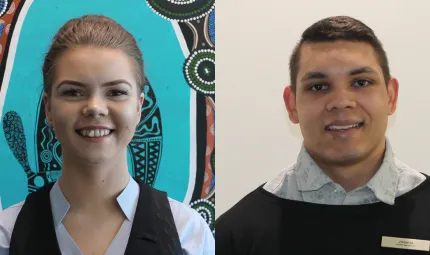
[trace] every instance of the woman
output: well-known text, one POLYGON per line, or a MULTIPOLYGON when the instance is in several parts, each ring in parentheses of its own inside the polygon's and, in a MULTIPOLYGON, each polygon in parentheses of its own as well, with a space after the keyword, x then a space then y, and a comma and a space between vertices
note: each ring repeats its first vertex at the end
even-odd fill
POLYGON ((92 15, 70 20, 58 31, 48 52, 43 66, 45 111, 47 119, 62 147, 63 164, 61 177, 55 184, 47 186, 28 196, 26 200, 0 213, 0 254, 115 254, 214 254, 214 239, 208 226, 196 211, 167 197, 164 193, 136 181, 129 175, 127 163, 127 147, 140 120, 141 109, 144 99, 143 90, 144 76, 142 55, 132 35, 114 21, 106 17, 92 15))

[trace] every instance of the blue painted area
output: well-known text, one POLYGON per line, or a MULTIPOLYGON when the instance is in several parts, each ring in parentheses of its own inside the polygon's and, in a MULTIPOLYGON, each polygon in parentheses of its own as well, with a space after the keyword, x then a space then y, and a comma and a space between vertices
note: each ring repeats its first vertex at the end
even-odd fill
POLYGON ((1 23, 3 24, 0 24, 0 38, 3 34, 4 28, 5 27, 5 23, 1 23))
MULTIPOLYGON (((32 170, 37 172, 35 138, 35 132, 38 111, 37 107, 42 89, 42 76, 41 69, 43 62, 43 58, 56 31, 69 19, 87 14, 100 14, 108 16, 116 20, 135 36, 144 55, 146 73, 155 93, 160 108, 163 128, 163 142, 162 159, 154 187, 168 192, 169 196, 180 201, 184 199, 188 186, 190 158, 190 111, 189 107, 190 97, 190 89, 183 76, 182 69, 185 58, 182 52, 171 23, 152 12, 143 0, 131 0, 124 4, 111 0, 78 0, 68 1, 38 0, 33 2, 26 16, 22 27, 12 73, 3 109, 2 116, 8 111, 16 111, 22 118, 24 129, 29 163, 32 170)), ((27 180, 23 169, 13 155, 7 144, 1 126, 0 133, 0 161, 3 165, 0 169, 0 193, 4 209, 24 199, 27 194, 27 180)))
POLYGON ((208 26, 208 31, 211 42, 215 45, 215 9, 213 9, 209 15, 208 26))
POLYGON ((215 174, 212 174, 212 179, 209 190, 212 190, 214 188, 215 184, 215 174))

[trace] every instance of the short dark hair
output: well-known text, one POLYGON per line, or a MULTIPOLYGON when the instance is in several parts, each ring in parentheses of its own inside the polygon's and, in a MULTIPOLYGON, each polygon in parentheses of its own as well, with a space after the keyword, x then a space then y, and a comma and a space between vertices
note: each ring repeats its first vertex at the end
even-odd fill
POLYGON ((376 36, 373 30, 362 22, 349 16, 333 16, 321 20, 308 27, 303 33, 300 40, 295 47, 290 58, 290 76, 292 89, 295 94, 296 90, 296 83, 299 70, 300 52, 301 46, 306 43, 333 42, 338 40, 342 40, 356 42, 365 42, 370 44, 373 48, 376 54, 376 56, 383 72, 385 82, 387 85, 391 76, 387 57, 382 45, 382 44, 376 36))

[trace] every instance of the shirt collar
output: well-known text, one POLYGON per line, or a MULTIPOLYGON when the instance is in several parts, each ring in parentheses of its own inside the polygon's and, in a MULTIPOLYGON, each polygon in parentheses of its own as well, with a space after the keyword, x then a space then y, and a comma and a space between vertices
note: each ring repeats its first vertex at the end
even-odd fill
POLYGON ((333 181, 321 170, 321 169, 315 162, 310 155, 303 144, 297 159, 297 163, 295 169, 295 174, 297 178, 298 191, 312 191, 319 190, 323 186, 333 181))
MULTIPOLYGON (((386 139, 386 147, 383 162, 377 172, 366 185, 374 194, 377 199, 388 204, 394 204, 395 196, 396 198, 397 184, 399 179, 400 173, 395 164, 394 153, 388 139, 386 139)), ((297 177, 298 190, 303 191, 313 191, 318 190, 323 186, 329 183, 334 183, 320 168, 311 157, 303 145, 298 156, 295 173, 297 177)))
MULTIPOLYGON (((126 187, 117 198, 117 202, 125 215, 127 220, 132 221, 134 218, 138 200, 140 188, 136 181, 131 177, 126 187)), ((50 199, 52 211, 54 222, 56 228, 63 220, 65 216, 70 208, 70 205, 64 196, 57 181, 52 188, 50 192, 50 199)))
POLYGON ((397 190, 398 183, 400 176, 400 172, 398 168, 395 163, 395 159, 393 150, 388 140, 386 140, 386 148, 384 158, 381 167, 368 183, 367 187, 372 190, 377 198, 381 201, 385 203, 393 205, 395 201, 397 190))

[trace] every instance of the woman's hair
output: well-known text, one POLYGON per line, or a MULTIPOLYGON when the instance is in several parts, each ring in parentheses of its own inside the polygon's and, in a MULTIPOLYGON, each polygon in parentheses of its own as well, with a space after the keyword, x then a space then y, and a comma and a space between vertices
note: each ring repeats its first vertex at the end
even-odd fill
POLYGON ((108 17, 97 15, 86 15, 81 17, 72 19, 65 23, 59 30, 52 40, 52 44, 48 52, 45 57, 42 71, 43 73, 43 84, 44 90, 49 96, 51 93, 52 83, 55 77, 55 71, 56 63, 61 55, 68 50, 77 48, 81 46, 92 46, 117 49, 121 50, 132 59, 134 63, 139 95, 143 90, 145 77, 143 67, 143 60, 141 52, 134 37, 118 23, 108 17))

